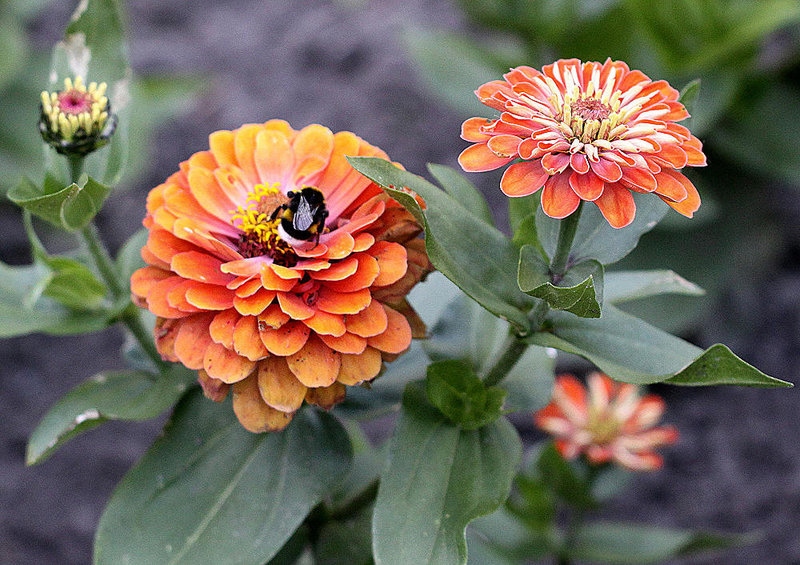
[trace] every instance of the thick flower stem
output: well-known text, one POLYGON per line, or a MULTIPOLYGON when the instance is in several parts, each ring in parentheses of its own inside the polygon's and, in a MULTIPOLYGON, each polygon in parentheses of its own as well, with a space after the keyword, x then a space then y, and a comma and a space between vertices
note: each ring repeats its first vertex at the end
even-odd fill
MULTIPOLYGON (((118 275, 108 252, 100 237, 97 229, 92 221, 81 231, 82 237, 88 248, 96 267, 116 302, 123 298, 124 290, 118 279, 118 275)), ((154 343, 141 320, 138 310, 130 301, 127 306, 118 318, 128 329, 154 364, 159 371, 166 369, 168 365, 162 359, 156 348, 154 343)), ((72 182, 77 182, 83 170, 84 158, 76 156, 68 157, 72 182)))
POLYGON ((503 353, 487 374, 484 380, 485 387, 497 385, 503 379, 519 360, 520 358, 528 348, 528 344, 512 333, 510 333, 507 337, 503 345, 503 353))
POLYGON ((567 269, 572 245, 577 229, 583 205, 582 200, 575 211, 569 216, 561 221, 560 226, 556 250, 551 263, 551 272, 553 276, 559 278, 564 274, 567 269))

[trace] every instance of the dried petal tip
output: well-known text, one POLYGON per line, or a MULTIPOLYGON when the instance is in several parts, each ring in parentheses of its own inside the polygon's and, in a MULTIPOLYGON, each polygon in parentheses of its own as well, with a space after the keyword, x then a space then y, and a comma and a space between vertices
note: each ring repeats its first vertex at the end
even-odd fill
POLYGON ((661 456, 654 452, 657 447, 674 443, 678 438, 677 429, 668 426, 654 427, 666 409, 663 399, 656 395, 640 396, 640 389, 634 385, 616 383, 605 374, 593 373, 588 376, 588 390, 570 374, 559 375, 556 380, 551 403, 535 414, 534 419, 537 426, 555 437, 555 445, 564 458, 573 459, 583 453, 590 463, 596 465, 613 462, 632 470, 657 470, 663 463, 661 456))
POLYGON ((85 156, 108 143, 116 128, 117 118, 111 111, 110 104, 106 94, 107 84, 93 82, 86 86, 81 77, 76 77, 74 81, 67 77, 64 81, 64 90, 53 92, 42 91, 41 96, 39 127, 43 140, 61 154, 71 156, 85 156))

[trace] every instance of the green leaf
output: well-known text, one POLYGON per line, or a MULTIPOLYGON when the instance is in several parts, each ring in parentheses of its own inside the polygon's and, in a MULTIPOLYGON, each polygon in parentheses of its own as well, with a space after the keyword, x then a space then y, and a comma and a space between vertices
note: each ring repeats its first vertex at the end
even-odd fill
POLYGON ((531 245, 526 245, 521 248, 518 271, 518 283, 520 290, 530 295, 543 300, 552 308, 567 311, 581 317, 592 318, 599 318, 601 314, 603 279, 603 267, 598 261, 586 260, 571 267, 557 283, 553 283, 549 265, 542 257, 541 251, 531 245))
POLYGON ((198 565, 236 562, 242 565, 262 565, 277 554, 308 514, 347 472, 352 454, 347 434, 333 416, 310 409, 300 411, 284 432, 253 434, 241 427, 228 402, 217 404, 208 400, 198 391, 193 391, 179 403, 163 434, 117 487, 100 521, 96 537, 94 561, 95 565, 118 564, 133 559, 142 563, 185 564, 198 565))
MULTIPOLYGON (((130 98, 131 71, 128 64, 123 11, 120 0, 88 0, 79 4, 66 28, 64 38, 54 47, 51 68, 51 89, 62 89, 64 78, 80 76, 86 81, 107 82, 111 110, 118 115, 117 129, 109 145, 91 154, 85 161, 85 170, 91 176, 109 185, 117 184, 127 154, 128 122, 128 105, 130 98)), ((47 158, 55 159, 55 153, 48 149, 47 158)))
POLYGON ((725 345, 717 344, 705 351, 621 311, 607 303, 601 319, 585 319, 558 312, 551 312, 549 319, 552 323, 552 333, 539 332, 530 337, 531 342, 541 346, 556 348, 585 357, 614 379, 621 381, 642 384, 665 381, 672 384, 689 385, 732 385, 766 387, 787 387, 793 384, 766 375, 737 357, 725 345))
MULTIPOLYGON (((700 93, 701 81, 699 78, 691 81, 681 90, 678 102, 683 104, 689 114, 693 116, 695 107, 697 106, 700 93)), ((690 118, 689 122, 683 123, 687 127, 691 127, 694 121, 690 118)))
POLYGON ((46 266, 39 264, 24 266, 8 266, 0 261, 0 337, 11 337, 38 332, 60 335, 99 331, 108 326, 108 320, 106 316, 93 311, 72 311, 52 299, 42 295, 50 280, 50 271, 46 266))
POLYGON ((425 228, 427 253, 433 265, 471 297, 494 314, 512 323, 517 330, 526 331, 530 324, 525 313, 533 302, 518 290, 514 275, 517 265, 517 249, 503 234, 471 213, 448 194, 422 178, 400 169, 381 158, 352 157, 347 159, 355 169, 383 187, 386 192, 410 211, 425 228), (424 199, 427 208, 422 208, 417 201, 404 187, 411 189, 424 199))
POLYGON ((617 304, 663 294, 677 294, 699 296, 706 293, 703 289, 681 277, 673 271, 667 270, 657 270, 653 271, 626 271, 606 272, 604 290, 607 303, 617 304))
POLYGON ((27 46, 27 39, 23 28, 19 22, 3 13, 3 17, 0 21, 0 52, 4 53, 0 60, 0 87, 3 87, 21 70, 25 63, 27 46))
MULTIPOLYGON (((525 197, 508 198, 508 204, 509 220, 512 231, 515 232, 515 241, 516 239, 516 234, 523 222, 530 217, 535 217, 540 203, 540 195, 535 194, 525 197)), ((521 243, 533 244, 533 241, 525 241, 521 243)), ((533 231, 537 230, 534 223, 533 231)), ((538 235, 536 240, 538 243, 538 235)))
MULTIPOLYGON (((619 229, 612 228, 602 215, 597 206, 590 203, 583 207, 570 256, 572 263, 578 263, 585 259, 594 259, 606 266, 623 258, 635 248, 641 236, 652 229, 661 219, 669 208, 661 199, 652 194, 642 194, 634 193, 633 197, 636 205, 636 215, 634 220, 629 226, 619 229)), ((560 224, 561 220, 550 218, 539 208, 536 213, 537 229, 542 245, 551 258, 555 252, 560 224)))
POLYGON ((102 184, 89 177, 84 186, 80 187, 75 184, 71 185, 71 190, 60 207, 60 217, 62 225, 69 230, 77 230, 86 226, 97 214, 111 191, 110 187, 102 184))
POLYGON ((570 464, 559 453, 551 441, 541 452, 537 464, 540 478, 555 494, 568 503, 576 507, 588 509, 597 507, 597 503, 592 496, 588 482, 578 475, 570 464))
POLYGON ((540 559, 548 555, 551 551, 546 537, 538 532, 534 532, 526 528, 521 521, 513 516, 506 508, 502 507, 492 514, 477 519, 468 526, 467 533, 467 539, 469 555, 468 565, 522 565, 536 559, 540 559))
POLYGON ((437 181, 448 193, 451 197, 460 203, 475 216, 487 223, 494 226, 493 216, 487 202, 480 191, 460 173, 452 168, 437 164, 432 163, 428 163, 427 167, 429 171, 437 181))
POLYGON ((595 522, 583 526, 579 531, 574 547, 568 549, 568 553, 573 559, 598 563, 641 565, 647 563, 658 563, 676 557, 739 546, 750 541, 747 536, 723 535, 638 525, 603 522, 595 522))
POLYGON ((102 304, 106 294, 106 286, 96 278, 90 269, 78 261, 62 257, 50 257, 48 265, 52 271, 49 277, 49 281, 43 292, 43 296, 48 296, 67 307, 78 310, 93 310, 99 308, 102 304))
POLYGON ((507 392, 497 387, 486 387, 468 363, 458 360, 445 360, 431 364, 427 369, 426 390, 429 401, 451 421, 465 430, 475 430, 497 420, 502 414, 502 407, 507 392))
POLYGON ((156 417, 174 404, 195 379, 194 373, 182 368, 176 368, 161 376, 138 371, 105 372, 94 376, 76 387, 54 405, 42 419, 30 437, 26 454, 26 464, 31 465, 41 463, 66 442, 77 435, 110 420, 140 421, 156 417))
POLYGON ((74 183, 54 192, 48 190, 48 186, 40 187, 25 177, 18 186, 8 192, 9 199, 24 209, 58 227, 69 230, 76 230, 86 226, 101 208, 111 189, 89 177, 83 186, 74 183))
POLYGON ((448 423, 442 414, 428 403, 421 383, 411 383, 404 394, 403 409, 392 440, 389 459, 382 475, 373 518, 373 549, 377 565, 465 564, 467 557, 465 530, 468 523, 478 517, 493 512, 506 499, 521 456, 521 443, 513 426, 504 417, 479 430, 467 431, 448 423))
POLYGON ((371 523, 372 519, 372 507, 371 505, 347 519, 328 522, 321 529, 314 550, 316 560, 314 565, 372 565, 371 523))
MULTIPOLYGON (((477 374, 485 376, 499 356, 506 338, 509 334, 509 324, 495 317, 463 294, 457 296, 446 304, 437 322, 430 327, 428 339, 422 343, 431 360, 459 359, 468 362, 477 374)), ((544 406, 550 401, 553 381, 555 352, 541 347, 531 346, 511 369, 500 386, 507 391, 506 408, 514 411, 533 412, 544 406)))

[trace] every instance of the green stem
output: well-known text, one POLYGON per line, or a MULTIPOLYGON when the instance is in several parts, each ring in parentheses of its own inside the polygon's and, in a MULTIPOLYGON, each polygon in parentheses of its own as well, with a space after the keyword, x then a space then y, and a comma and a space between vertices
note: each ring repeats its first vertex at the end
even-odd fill
POLYGON ((91 255, 103 279, 113 294, 114 298, 121 298, 123 290, 119 283, 111 258, 100 238, 96 226, 91 222, 80 232, 87 245, 91 255))
POLYGON ((67 159, 69 164, 71 181, 73 183, 77 183, 83 171, 84 165, 84 157, 76 155, 71 155, 67 157, 67 159))
POLYGON ((528 347, 529 345, 510 332, 503 345, 503 353, 494 365, 489 371, 484 379, 485 386, 493 386, 499 383, 503 379, 519 360, 528 347))
POLYGON ((570 256, 570 253, 582 210, 583 202, 581 201, 575 211, 569 216, 561 221, 559 231, 556 251, 551 262, 551 272, 554 277, 561 277, 567 269, 570 256))

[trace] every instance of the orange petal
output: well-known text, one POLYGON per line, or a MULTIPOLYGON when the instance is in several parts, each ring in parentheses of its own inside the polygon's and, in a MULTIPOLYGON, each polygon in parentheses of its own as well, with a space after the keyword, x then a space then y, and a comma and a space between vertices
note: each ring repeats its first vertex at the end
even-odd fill
POLYGON ((180 285, 186 280, 177 276, 172 276, 158 282, 152 286, 146 298, 147 300, 148 309, 157 316, 164 318, 182 318, 191 314, 184 312, 171 306, 168 301, 168 293, 178 285, 180 285))
POLYGON ((370 250, 369 254, 376 258, 381 272, 372 284, 375 286, 385 286, 395 282, 404 276, 408 268, 407 261, 407 253, 406 248, 397 243, 382 241, 376 243, 370 250))
POLYGON ((622 181, 626 185, 630 184, 643 191, 647 192, 651 192, 655 190, 657 186, 657 182, 655 177, 649 170, 637 168, 627 167, 623 170, 624 174, 622 181))
POLYGON ((382 368, 382 360, 381 353, 377 350, 371 347, 367 347, 363 353, 357 355, 343 354, 341 366, 337 379, 341 383, 348 386, 357 385, 365 381, 369 381, 375 378, 382 368))
POLYGON ((337 132, 333 138, 334 144, 329 163, 319 179, 319 185, 328 199, 335 190, 339 187, 342 182, 353 170, 345 158, 345 156, 353 156, 358 155, 359 149, 361 142, 357 136, 350 132, 337 132))
POLYGON ((235 296, 233 301, 233 305, 240 314, 245 315, 257 316, 263 312, 273 301, 276 295, 276 292, 260 288, 254 295, 245 297, 235 296))
POLYGON ((234 134, 232 131, 222 130, 214 132, 209 135, 209 143, 210 149, 220 167, 237 164, 234 149, 234 134))
POLYGON ((590 168, 588 160, 585 154, 581 153, 573 153, 570 158, 570 165, 572 169, 576 172, 580 174, 586 174, 590 168))
POLYGON ((481 126, 490 125, 494 120, 478 117, 474 117, 466 120, 461 127, 461 138, 466 141, 471 142, 483 142, 487 141, 492 137, 490 134, 482 133, 480 130, 481 126))
POLYGON ((544 169, 540 160, 533 160, 514 164, 509 167, 502 176, 500 186, 503 193, 511 197, 518 197, 527 196, 536 192, 543 186, 550 176, 544 169))
POLYGON ((207 310, 224 310, 233 307, 234 292, 223 286, 210 285, 194 282, 192 286, 186 292, 186 300, 195 307, 207 310))
POLYGON ((288 292, 296 285, 296 279, 287 279, 279 277, 275 272, 272 265, 266 265, 261 271, 261 283, 265 289, 283 292, 288 292))
MULTIPOLYGON (((375 283, 380 274, 380 266, 377 258, 367 254, 361 254, 355 257, 358 265, 356 272, 352 275, 344 280, 327 282, 324 286, 336 292, 355 292, 367 288, 375 283)), ((382 243, 389 243, 387 242, 379 242, 376 246, 382 243)))
POLYGON ((290 173, 295 164, 294 155, 287 137, 281 132, 274 130, 265 130, 257 133, 255 149, 255 162, 260 180, 265 183, 284 182, 289 179, 290 173))
POLYGON ((270 353, 281 356, 287 356, 297 353, 306 343, 309 337, 310 331, 308 327, 303 323, 298 321, 291 321, 277 329, 269 328, 261 329, 260 336, 263 343, 270 353))
POLYGON ((604 181, 592 172, 587 172, 585 175, 574 172, 569 176, 569 183, 574 192, 583 200, 590 201, 596 200, 602 194, 604 187, 604 181))
POLYGON ((345 258, 352 253, 355 245, 355 241, 352 235, 346 231, 338 230, 334 233, 330 234, 330 238, 326 239, 323 235, 323 243, 329 248, 325 255, 326 259, 336 260, 345 258))
POLYGON ((203 309, 193 306, 187 302, 185 297, 187 290, 191 288, 195 283, 195 281, 185 280, 182 283, 175 286, 167 293, 167 302, 172 307, 185 312, 194 313, 205 311, 203 309))
POLYGON ((146 246, 149 251, 159 259, 170 265, 173 256, 179 253, 190 251, 197 251, 196 247, 187 241, 177 238, 171 233, 159 228, 150 230, 146 246))
POLYGON ((619 183, 606 184, 602 195, 595 202, 603 215, 612 227, 617 228, 621 228, 630 224, 634 220, 636 209, 635 202, 630 191, 619 183))
POLYGON ((348 258, 336 263, 331 264, 327 269, 315 272, 310 272, 309 275, 314 279, 328 281, 336 281, 344 279, 354 274, 359 266, 358 261, 356 257, 348 257, 348 258))
POLYGON ((198 381, 203 391, 205 397, 216 402, 221 402, 227 397, 230 387, 231 386, 209 376, 203 369, 198 371, 198 381))
POLYGON ((250 432, 257 433, 282 430, 288 425, 292 418, 292 414, 279 411, 265 404, 260 394, 256 377, 236 383, 233 387, 233 410, 242 426, 250 432))
POLYGON ((566 217, 573 213, 577 208, 581 200, 570 185, 569 178, 571 174, 568 170, 563 173, 547 180, 542 195, 542 208, 545 214, 553 218, 561 219, 566 217))
POLYGON ((316 310, 313 316, 303 321, 309 328, 318 334, 330 335, 335 336, 340 336, 344 334, 346 330, 343 316, 335 314, 331 314, 320 310, 316 310))
POLYGON ((387 330, 388 322, 388 318, 385 310, 379 301, 373 300, 368 307, 356 314, 346 316, 345 320, 347 331, 356 335, 363 337, 371 337, 382 333, 387 330))
POLYGON ((379 335, 368 338, 368 345, 386 353, 400 353, 406 350, 409 346, 411 342, 412 336, 410 325, 404 316, 390 307, 383 305, 385 311, 388 319, 387 329, 379 335))
POLYGON ((319 338, 332 349, 341 353, 352 354, 361 354, 365 349, 367 344, 366 339, 351 333, 346 333, 338 337, 329 335, 319 334, 319 338))
POLYGON ((371 234, 362 232, 355 236, 353 252, 359 252, 364 251, 368 249, 373 245, 375 241, 375 237, 371 234))
POLYGON ((175 254, 171 261, 171 268, 175 273, 188 279, 215 285, 225 285, 234 278, 232 275, 226 274, 221 272, 220 268, 222 261, 205 253, 192 251, 175 254))
POLYGON ((153 332, 156 347, 163 360, 171 362, 179 362, 174 350, 174 345, 180 326, 180 320, 173 319, 157 318, 153 332))
POLYGON ((324 409, 329 410, 344 400, 346 396, 346 388, 342 383, 335 382, 328 387, 311 388, 307 389, 305 400, 309 403, 315 405, 324 409))
POLYGON ((218 183, 216 178, 211 170, 204 168, 191 168, 188 173, 189 182, 191 189, 191 193, 203 208, 212 215, 220 220, 225 221, 230 220, 230 211, 236 209, 236 205, 221 188, 218 183))
POLYGON ((220 380, 225 383, 231 384, 242 380, 252 373, 255 367, 255 363, 216 343, 212 343, 206 349, 203 367, 210 377, 220 380))
POLYGON ((236 324, 233 337, 234 349, 238 354, 252 361, 257 361, 268 356, 269 353, 260 338, 256 316, 244 316, 236 324))
POLYGON ((482 172, 496 169, 512 161, 514 157, 499 157, 489 149, 486 143, 478 143, 467 148, 459 155, 458 161, 464 171, 471 172, 482 172))
POLYGON ((276 264, 269 265, 273 272, 279 277, 283 279, 290 280, 294 280, 302 278, 303 274, 301 271, 276 264))
MULTIPOLYGON (((568 153, 556 152, 558 153, 548 153, 543 156, 541 161, 543 169, 550 175, 561 173, 563 171, 570 165, 572 159, 568 153)), ((571 157, 574 157, 580 154, 576 154, 571 157)), ((572 168, 576 170, 575 167, 572 168)))
POLYGON ((336 380, 341 364, 341 354, 334 351, 315 336, 311 336, 303 347, 296 353, 287 357, 287 363, 290 369, 300 382, 309 387, 322 387, 329 386, 336 380))
POLYGON ((665 200, 666 203, 681 214, 689 218, 693 217, 694 212, 699 208, 701 201, 699 193, 690 180, 680 173, 676 171, 664 171, 683 185, 687 192, 687 197, 679 203, 673 202, 669 200, 665 200))
POLYGON ((313 174, 327 164, 334 147, 334 137, 332 132, 326 127, 316 124, 312 124, 299 131, 292 144, 295 157, 299 165, 295 174, 295 181, 309 180, 313 174))
POLYGON ((304 320, 314 315, 315 309, 309 306, 300 297, 293 293, 278 293, 277 296, 280 307, 290 318, 297 320, 304 320))
POLYGON ((275 329, 279 328, 289 321, 290 317, 281 310, 278 304, 271 304, 267 309, 258 316, 259 324, 261 328, 271 327, 271 328, 275 329))
POLYGON ((209 332, 209 324, 213 316, 205 314, 189 317, 181 322, 174 344, 174 351, 176 356, 183 365, 190 369, 197 370, 203 368, 206 348, 210 346, 213 342, 209 332))
POLYGON ((146 297, 154 285, 161 281, 173 276, 171 272, 156 267, 149 266, 139 269, 132 274, 131 279, 131 290, 134 295, 141 297, 146 297))
POLYGON ((263 132, 263 127, 255 124, 244 125, 234 132, 234 148, 236 157, 238 164, 245 176, 251 186, 260 182, 259 173, 257 169, 257 163, 259 160, 257 138, 263 132))
POLYGON ((514 135, 504 134, 492 136, 487 143, 487 148, 500 158, 514 157, 518 157, 518 148, 522 140, 520 137, 514 135))
POLYGON ((597 162, 591 160, 590 164, 592 171, 600 178, 607 182, 618 182, 622 177, 622 169, 617 163, 601 157, 597 162))
POLYGON ((372 298, 369 289, 363 289, 355 292, 341 293, 332 290, 324 286, 320 288, 316 304, 316 308, 332 314, 355 314, 367 307, 370 303, 372 298))
POLYGON ((681 202, 687 198, 688 192, 682 183, 673 175, 669 173, 669 170, 664 170, 655 176, 657 183, 655 193, 659 195, 666 200, 670 200, 674 202, 681 202))
POLYGON ((241 317, 235 310, 231 309, 219 313, 214 317, 209 326, 209 332, 213 341, 224 346, 229 349, 233 349, 233 336, 236 324, 241 317))
POLYGON ((285 358, 272 356, 259 363, 257 378, 259 391, 263 400, 270 406, 283 412, 293 413, 302 405, 307 389, 294 375, 289 369, 285 358))

